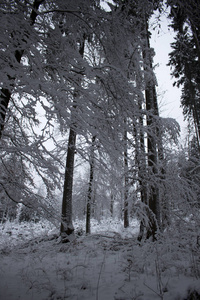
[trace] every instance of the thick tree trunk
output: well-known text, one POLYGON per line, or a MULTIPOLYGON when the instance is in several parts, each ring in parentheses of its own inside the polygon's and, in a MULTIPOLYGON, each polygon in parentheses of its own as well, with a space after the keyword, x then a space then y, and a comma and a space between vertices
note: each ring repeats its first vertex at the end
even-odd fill
MULTIPOLYGON (((8 81, 10 82, 10 88, 1 87, 3 88, 0 89, 0 139, 1 139, 4 128, 6 115, 7 113, 8 106, 11 98, 12 90, 14 84, 15 78, 8 77, 8 81)), ((30 22, 31 26, 34 25, 36 18, 38 14, 37 11, 39 8, 39 6, 46 0, 35 0, 33 4, 33 8, 30 17, 30 22)), ((22 50, 16 50, 14 55, 17 62, 20 63, 21 61, 22 56, 24 52, 23 48, 22 50)))
POLYGON ((155 89, 154 87, 148 86, 145 92, 146 96, 146 107, 148 112, 150 112, 148 117, 147 115, 147 126, 149 131, 147 140, 148 156, 148 163, 149 175, 153 177, 150 183, 150 190, 149 197, 148 201, 149 207, 155 215, 157 220, 158 225, 160 226, 160 208, 159 189, 157 179, 158 181, 158 152, 157 148, 158 146, 157 142, 158 138, 157 125, 155 121, 155 120, 151 114, 155 109, 154 103, 156 98, 155 89))
POLYGON ((90 223, 91 217, 91 204, 93 188, 94 171, 95 161, 95 156, 94 158, 95 150, 95 141, 96 137, 94 135, 92 138, 91 152, 90 155, 90 172, 89 183, 87 199, 86 219, 86 234, 90 234, 91 232, 91 221, 90 223))
MULTIPOLYGON (((149 189, 148 196, 148 205, 150 210, 155 216, 156 220, 151 227, 150 225, 147 234, 147 238, 149 238, 151 234, 155 240, 156 233, 159 229, 158 226, 160 226, 160 202, 158 182, 157 183, 158 175, 158 133, 159 129, 156 121, 155 116, 158 116, 158 109, 156 92, 154 79, 153 78, 153 72, 152 59, 151 55, 149 37, 148 26, 148 22, 144 16, 144 23, 145 29, 143 54, 145 75, 145 81, 146 85, 145 92, 146 105, 147 115, 147 127, 148 131, 147 136, 148 165, 148 175, 150 180, 148 185, 149 189)), ((139 237, 142 237, 144 232, 143 228, 144 226, 141 220, 140 233, 139 237)))
POLYGON ((76 136, 76 132, 75 130, 71 128, 70 130, 68 143, 68 147, 66 163, 65 176, 64 183, 64 187, 62 203, 62 207, 61 226, 60 230, 62 242, 68 242, 74 239, 74 229, 72 221, 72 196, 73 182, 74 160, 75 154, 76 136))

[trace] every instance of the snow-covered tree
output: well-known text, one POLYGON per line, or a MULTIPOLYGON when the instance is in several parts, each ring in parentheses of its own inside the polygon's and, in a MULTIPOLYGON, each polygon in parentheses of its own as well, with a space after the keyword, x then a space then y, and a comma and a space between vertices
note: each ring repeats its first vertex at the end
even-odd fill
POLYGON ((44 45, 43 40, 45 33, 46 19, 38 16, 39 9, 44 10, 44 1, 35 0, 30 2, 24 1, 1 1, 0 10, 1 18, 1 44, 0 48, 1 54, 1 72, 0 85, 1 89, 0 104, 0 128, 1 144, 0 148, 1 170, 1 178, 0 183, 4 193, 11 200, 17 203, 21 202, 34 209, 38 209, 38 205, 46 209, 46 200, 51 198, 55 189, 60 186, 60 181, 62 162, 61 154, 62 150, 57 144, 55 149, 53 145, 56 141, 54 134, 54 128, 49 119, 41 118, 45 111, 41 109, 41 98, 44 94, 40 88, 42 84, 45 73, 43 67, 44 58, 42 48, 44 45), (37 194, 37 181, 42 180, 46 188, 46 194, 44 198, 37 194), (10 162, 14 157, 17 162, 17 168, 10 168, 10 162))
POLYGON ((173 51, 170 54, 169 64, 172 68, 172 74, 176 80, 174 84, 178 86, 182 86, 182 91, 181 102, 183 109, 183 113, 188 120, 192 119, 194 124, 196 137, 199 145, 200 133, 200 72, 199 74, 200 66, 200 22, 198 16, 200 12, 200 5, 198 1, 191 0, 187 1, 171 0, 167 2, 171 10, 169 15, 172 21, 172 27, 176 33, 175 41, 172 44, 173 51))
POLYGON ((23 58, 25 58, 27 54, 31 55, 31 48, 32 43, 35 43, 35 34, 33 26, 35 23, 38 14, 38 10, 40 6, 44 0, 36 0, 31 3, 24 1, 19 2, 13 1, 1 1, 0 7, 1 21, 1 44, 0 48, 1 54, 1 77, 0 81, 1 85, 0 96, 0 138, 1 138, 5 123, 6 117, 7 112, 11 98, 16 91, 16 87, 20 85, 20 80, 23 75, 24 70, 23 65, 23 58))

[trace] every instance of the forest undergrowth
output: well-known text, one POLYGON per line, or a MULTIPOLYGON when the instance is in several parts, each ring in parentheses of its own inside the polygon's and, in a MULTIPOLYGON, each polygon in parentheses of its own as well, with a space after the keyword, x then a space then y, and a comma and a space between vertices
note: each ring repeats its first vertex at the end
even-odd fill
POLYGON ((1 277, 0 286, 0 299, 9 300, 24 299, 28 300, 41 299, 86 299, 107 300, 112 299, 119 300, 140 299, 138 300, 161 299, 167 300, 200 299, 200 247, 197 233, 191 230, 187 232, 178 231, 173 228, 161 234, 156 242, 148 240, 138 243, 137 236, 139 228, 137 220, 132 220, 129 228, 124 229, 121 220, 104 219, 99 222, 92 220, 92 231, 90 235, 84 235, 84 222, 76 220, 74 223, 77 234, 76 238, 72 243, 62 244, 56 226, 44 220, 37 223, 27 223, 7 222, 1 225, 0 255, 1 259, 0 273, 1 277))

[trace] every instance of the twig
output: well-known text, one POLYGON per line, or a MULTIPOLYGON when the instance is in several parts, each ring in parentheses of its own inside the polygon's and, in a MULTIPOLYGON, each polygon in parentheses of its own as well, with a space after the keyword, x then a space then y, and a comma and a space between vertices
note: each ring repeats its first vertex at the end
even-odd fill
POLYGON ((163 295, 161 295, 158 293, 153 289, 144 283, 144 285, 157 295, 163 300, 163 295))
POLYGON ((103 267, 103 266, 105 262, 105 254, 107 253, 104 253, 104 257, 102 262, 101 265, 99 274, 98 279, 96 293, 96 300, 98 300, 98 296, 99 284, 100 280, 103 267))

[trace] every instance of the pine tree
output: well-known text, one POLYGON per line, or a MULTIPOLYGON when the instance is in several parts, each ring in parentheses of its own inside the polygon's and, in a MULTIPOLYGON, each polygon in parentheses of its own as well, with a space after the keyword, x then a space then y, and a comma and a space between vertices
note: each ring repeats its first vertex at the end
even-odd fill
POLYGON ((200 4, 196 1, 192 0, 188 1, 180 1, 168 1, 171 10, 170 17, 172 20, 172 27, 176 33, 175 41, 172 45, 173 50, 170 54, 169 66, 172 66, 172 74, 176 79, 175 85, 179 86, 183 86, 182 91, 181 103, 183 108, 183 112, 186 118, 191 119, 192 117, 194 124, 198 143, 200 146, 200 70, 200 22, 198 16, 200 12, 200 4))

